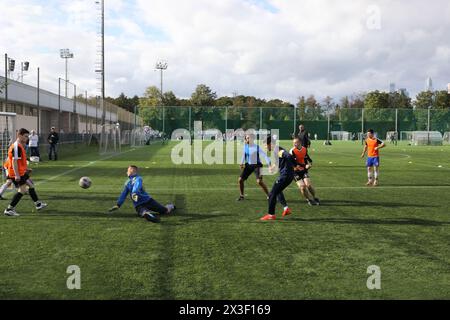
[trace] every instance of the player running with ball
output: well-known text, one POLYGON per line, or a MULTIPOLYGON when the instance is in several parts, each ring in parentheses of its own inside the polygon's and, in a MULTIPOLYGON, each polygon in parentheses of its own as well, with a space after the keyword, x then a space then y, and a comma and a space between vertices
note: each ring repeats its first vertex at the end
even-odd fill
POLYGON ((367 186, 379 186, 379 175, 380 157, 379 150, 385 147, 385 143, 377 138, 375 137, 374 130, 370 129, 367 134, 367 139, 366 139, 363 153, 360 158, 365 158, 366 152, 368 155, 367 163, 368 177, 368 181, 367 186), (372 173, 372 168, 373 170, 373 176, 372 173))
POLYGON ((169 214, 173 212, 176 208, 172 203, 164 207, 152 198, 144 189, 142 177, 138 175, 138 167, 133 165, 127 169, 128 180, 125 185, 124 189, 117 202, 117 205, 113 207, 108 211, 111 213, 120 209, 129 194, 130 196, 136 211, 140 217, 154 223, 160 222, 160 219, 158 215, 169 214))

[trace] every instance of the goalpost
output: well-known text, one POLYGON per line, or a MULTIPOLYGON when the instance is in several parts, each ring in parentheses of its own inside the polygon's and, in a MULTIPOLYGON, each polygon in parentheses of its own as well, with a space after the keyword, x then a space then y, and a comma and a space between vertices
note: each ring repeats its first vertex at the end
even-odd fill
POLYGON ((350 132, 344 131, 332 131, 330 132, 331 138, 331 140, 338 141, 350 141, 351 139, 352 134, 350 132))
POLYGON ((15 113, 10 113, 0 112, 0 147, 2 166, 2 181, 6 180, 3 167, 3 163, 6 159, 8 154, 8 150, 10 146, 16 138, 17 122, 17 118, 15 113))
POLYGON ((450 132, 445 132, 443 138, 443 143, 448 144, 450 144, 450 132))
POLYGON ((112 124, 108 124, 104 125, 104 129, 100 135, 99 152, 100 154, 113 153, 121 153, 121 132, 119 123, 114 123, 112 124))
POLYGON ((443 144, 443 137, 441 133, 437 131, 410 131, 406 132, 401 132, 401 137, 402 141, 407 141, 412 145, 417 146, 430 145, 439 146, 443 144))

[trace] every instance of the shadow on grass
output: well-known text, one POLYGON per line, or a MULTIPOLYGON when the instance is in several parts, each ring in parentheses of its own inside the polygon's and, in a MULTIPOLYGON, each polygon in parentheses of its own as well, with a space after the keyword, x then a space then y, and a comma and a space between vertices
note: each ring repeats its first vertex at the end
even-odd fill
MULTIPOLYGON (((388 202, 372 201, 366 201, 344 200, 321 200, 321 206, 329 207, 341 207, 339 206, 345 207, 349 206, 356 207, 376 207, 399 208, 406 207, 427 208, 434 208, 440 206, 427 205, 423 204, 403 203, 388 202)), ((303 200, 292 200, 288 202, 305 204, 305 201, 303 200)))
POLYGON ((296 218, 292 218, 284 222, 287 222, 317 223, 347 224, 360 225, 376 225, 413 226, 440 227, 450 225, 450 222, 437 221, 421 219, 411 218, 387 219, 369 219, 347 218, 325 218, 321 219, 317 218, 311 219, 296 218))

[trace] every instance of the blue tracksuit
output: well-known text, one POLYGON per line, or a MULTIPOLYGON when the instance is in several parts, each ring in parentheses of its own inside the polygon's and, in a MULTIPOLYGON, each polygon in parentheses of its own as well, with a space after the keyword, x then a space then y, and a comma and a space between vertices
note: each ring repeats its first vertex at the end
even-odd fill
POLYGON ((152 198, 145 190, 143 186, 143 178, 138 175, 134 176, 130 176, 128 181, 125 184, 123 191, 118 200, 117 204, 120 208, 125 201, 128 195, 130 194, 131 199, 135 208, 140 206, 149 202, 152 198))

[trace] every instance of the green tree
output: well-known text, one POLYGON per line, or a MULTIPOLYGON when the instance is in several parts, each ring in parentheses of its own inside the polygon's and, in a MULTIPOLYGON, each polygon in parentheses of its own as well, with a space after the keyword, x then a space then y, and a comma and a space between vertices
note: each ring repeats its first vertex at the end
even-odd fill
POLYGON ((144 94, 144 97, 141 98, 139 102, 139 108, 138 114, 142 117, 145 124, 153 127, 157 129, 160 129, 159 123, 162 121, 162 110, 163 109, 159 108, 162 104, 160 90, 156 86, 152 86, 147 88, 144 94))
POLYGON ((427 109, 433 105, 433 93, 430 91, 423 91, 418 94, 414 103, 414 107, 417 109, 427 109))
POLYGON ((163 105, 168 106, 178 106, 179 104, 179 102, 177 98, 173 92, 172 91, 168 91, 163 94, 163 105))
POLYGON ((304 120, 306 115, 306 100, 304 96, 302 96, 298 98, 299 102, 298 100, 297 106, 299 118, 300 120, 304 120))
POLYGON ((387 108, 390 106, 389 99, 389 94, 387 93, 376 90, 368 93, 365 99, 364 107, 367 109, 380 109, 387 108))
POLYGON ((214 92, 207 86, 203 84, 199 84, 201 85, 198 85, 195 91, 191 96, 191 101, 193 106, 213 106, 218 95, 214 92))
POLYGON ((306 103, 306 120, 321 120, 322 116, 322 111, 321 106, 316 99, 314 95, 310 95, 307 99, 305 105, 306 103))

